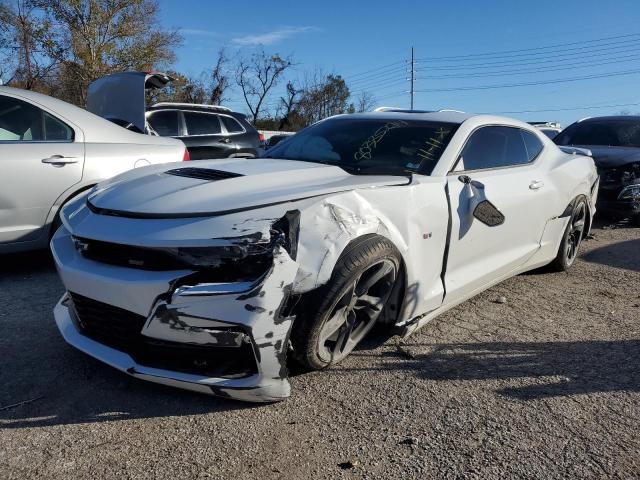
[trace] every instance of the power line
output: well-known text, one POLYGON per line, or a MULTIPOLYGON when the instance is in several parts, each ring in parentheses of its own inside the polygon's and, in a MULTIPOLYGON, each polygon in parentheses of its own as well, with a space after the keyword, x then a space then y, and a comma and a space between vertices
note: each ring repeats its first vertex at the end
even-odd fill
POLYGON ((357 94, 365 92, 369 92, 370 90, 374 88, 381 89, 385 89, 398 86, 401 85, 406 85, 406 83, 407 79, 403 77, 403 78, 390 83, 387 83, 373 87, 360 88, 355 90, 351 91, 351 94, 357 94))
MULTIPOLYGON (((519 66, 536 65, 548 63, 556 63, 561 62, 565 59, 572 59, 576 57, 576 54, 561 53, 556 55, 548 55, 541 59, 536 59, 529 61, 503 62, 505 61, 475 63, 460 65, 445 65, 425 66, 417 70, 454 70, 477 69, 484 69, 488 67, 498 67, 519 66)), ((621 53, 636 52, 640 43, 640 39, 629 42, 627 42, 623 49, 619 47, 594 50, 590 52, 584 52, 582 58, 598 57, 621 53)))
POLYGON ((488 114, 510 114, 533 113, 556 112, 569 111, 585 110, 590 109, 609 108, 633 106, 637 106, 640 105, 640 101, 635 103, 625 103, 602 105, 593 105, 577 107, 558 108, 525 110, 515 111, 486 112, 483 113, 488 114))
POLYGON ((440 88, 417 90, 415 91, 422 93, 443 92, 458 91, 481 90, 503 88, 551 84, 563 83, 590 79, 611 77, 636 74, 640 73, 640 70, 630 70, 626 71, 622 71, 602 74, 597 74, 584 76, 572 77, 542 81, 523 82, 507 84, 498 84, 474 86, 440 88))
POLYGON ((400 77, 405 77, 405 72, 401 71, 394 71, 380 77, 363 80, 352 82, 348 80, 345 80, 349 85, 354 86, 359 86, 373 83, 377 83, 383 81, 393 80, 400 77))
POLYGON ((614 57, 609 61, 597 63, 589 62, 562 63, 560 67, 553 66, 511 70, 502 70, 483 73, 457 74, 451 74, 426 76, 416 77, 419 79, 460 79, 499 76, 519 75, 529 73, 549 72, 567 70, 571 70, 579 68, 587 68, 635 61, 640 59, 640 55, 630 55, 632 56, 614 57))
POLYGON ((350 75, 344 78, 353 78, 368 74, 368 73, 377 71, 386 68, 403 63, 405 63, 402 61, 399 61, 386 65, 378 67, 362 72, 355 74, 350 75))
MULTIPOLYGON (((605 41, 639 36, 640 33, 632 33, 628 34, 609 37, 604 37, 597 39, 550 45, 537 47, 533 47, 522 49, 508 50, 461 55, 451 56, 429 57, 419 58, 418 61, 425 62, 437 60, 455 60, 491 56, 499 56, 506 58, 506 54, 526 52, 532 52, 540 50, 564 47, 575 45, 582 45, 584 46, 579 48, 590 48, 583 45, 588 43, 595 43, 605 41)), ((608 45, 625 42, 623 41, 599 45, 600 46, 608 45)), ((537 54, 544 54, 549 52, 541 52, 537 54)), ((531 53, 525 54, 523 53, 524 56, 531 55, 531 53)), ((575 50, 573 49, 565 49, 565 51, 570 50, 575 50)))

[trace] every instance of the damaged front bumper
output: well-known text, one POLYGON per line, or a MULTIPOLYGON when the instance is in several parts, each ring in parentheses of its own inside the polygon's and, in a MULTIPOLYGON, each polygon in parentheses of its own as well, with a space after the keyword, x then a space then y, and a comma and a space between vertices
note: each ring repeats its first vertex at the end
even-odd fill
POLYGON ((89 355, 137 378, 199 392, 253 402, 268 402, 281 400, 291 395, 286 366, 288 339, 294 318, 288 315, 285 307, 298 265, 281 245, 274 246, 271 266, 263 275, 253 281, 206 283, 184 283, 193 271, 150 271, 103 263, 87 258, 79 252, 71 234, 63 226, 52 239, 52 252, 59 272, 67 291, 53 311, 57 326, 67 342, 89 355))

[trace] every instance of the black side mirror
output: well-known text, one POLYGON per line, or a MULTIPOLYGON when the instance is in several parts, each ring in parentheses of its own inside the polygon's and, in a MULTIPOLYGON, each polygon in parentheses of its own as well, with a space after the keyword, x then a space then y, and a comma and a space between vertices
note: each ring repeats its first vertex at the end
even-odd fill
POLYGON ((469 208, 472 212, 473 217, 490 227, 501 225, 505 219, 504 215, 498 210, 496 206, 486 199, 484 191, 485 187, 481 182, 473 180, 467 175, 459 175, 458 180, 464 184, 467 191, 468 204, 469 208))

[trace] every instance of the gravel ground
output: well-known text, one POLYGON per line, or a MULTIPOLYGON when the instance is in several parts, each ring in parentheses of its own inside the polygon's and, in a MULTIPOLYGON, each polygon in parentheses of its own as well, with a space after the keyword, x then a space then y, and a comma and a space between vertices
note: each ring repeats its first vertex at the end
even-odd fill
POLYGON ((638 478, 640 472, 640 228, 597 228, 570 273, 529 273, 506 281, 438 318, 398 348, 395 339, 375 338, 339 366, 327 371, 293 376, 293 397, 277 404, 255 406, 203 396, 134 380, 80 353, 64 343, 53 322, 51 309, 63 290, 47 254, 32 254, 0 259, 0 351, 3 361, 0 377, 0 478, 160 478, 581 478, 638 478), (504 295, 506 304, 494 301, 504 295))

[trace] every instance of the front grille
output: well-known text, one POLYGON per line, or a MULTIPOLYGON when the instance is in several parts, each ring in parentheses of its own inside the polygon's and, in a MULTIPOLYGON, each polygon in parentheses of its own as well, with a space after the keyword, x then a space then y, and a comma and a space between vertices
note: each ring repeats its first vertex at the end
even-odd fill
POLYGON ((70 293, 81 330, 84 335, 108 346, 121 350, 128 351, 139 337, 146 320, 144 316, 73 293, 70 293))
POLYGON ((144 316, 70 292, 71 298, 76 315, 76 322, 82 334, 100 343, 128 354, 139 364, 144 366, 187 373, 229 378, 247 376, 258 372, 252 345, 248 342, 239 347, 204 346, 158 340, 145 337, 141 333, 146 321, 144 316))
POLYGON ((235 178, 243 176, 242 174, 212 169, 192 167, 186 167, 182 168, 174 169, 164 172, 165 173, 170 175, 211 181, 217 181, 226 179, 235 178))

